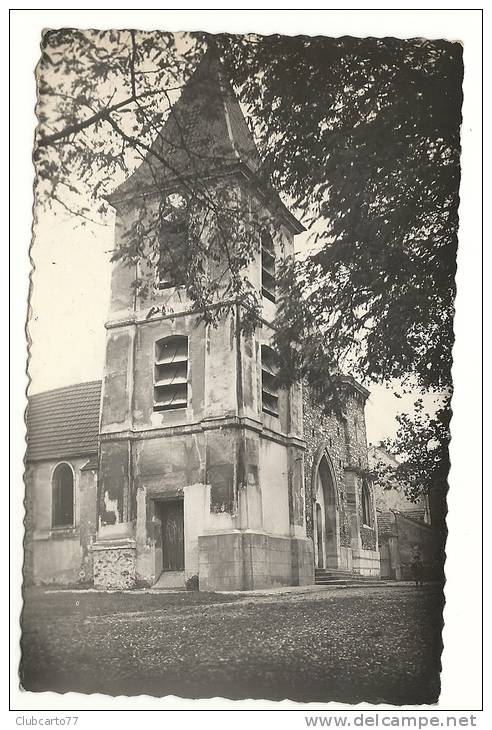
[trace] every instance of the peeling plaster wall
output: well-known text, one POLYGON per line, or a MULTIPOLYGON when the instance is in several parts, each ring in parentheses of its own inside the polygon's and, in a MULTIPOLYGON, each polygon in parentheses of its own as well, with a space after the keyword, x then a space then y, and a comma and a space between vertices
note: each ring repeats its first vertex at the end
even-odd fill
POLYGON ((203 372, 205 397, 205 418, 214 418, 238 414, 237 392, 236 385, 237 360, 234 316, 230 315, 219 323, 217 327, 207 327, 205 367, 203 372))
MULTIPOLYGON (((259 365, 258 350, 259 350, 257 337, 253 334, 246 336, 242 333, 239 338, 239 355, 236 365, 237 371, 237 382, 238 390, 237 394, 239 415, 258 421, 261 404, 261 392, 258 387, 258 377, 259 365)), ((240 317, 242 313, 240 310, 240 317)))
POLYGON ((162 566, 161 527, 155 500, 184 496, 185 524, 185 567, 187 575, 193 575, 199 564, 198 534, 235 529, 261 530, 276 535, 305 537, 302 455, 301 448, 289 446, 290 436, 302 436, 302 402, 300 386, 282 391, 279 397, 279 419, 261 412, 261 380, 260 343, 269 341, 271 331, 266 326, 250 337, 237 336, 237 320, 232 316, 221 321, 217 328, 205 327, 194 314, 142 321, 134 327, 135 335, 118 339, 122 347, 135 348, 125 356, 118 349, 108 350, 117 360, 116 367, 108 366, 106 372, 121 372, 127 367, 126 381, 133 386, 133 395, 126 400, 129 410, 122 422, 130 427, 117 435, 117 422, 102 418, 100 492, 101 538, 136 536, 136 580, 152 584, 158 577, 162 566), (173 334, 188 335, 188 407, 182 410, 153 412, 153 365, 156 340, 173 334), (285 444, 260 435, 264 427, 276 438, 287 439, 285 444), (249 417, 252 427, 241 427, 237 419, 249 417))
POLYGON ((92 545, 95 539, 97 528, 97 496, 98 480, 96 470, 84 470, 80 472, 79 487, 80 485, 79 498, 80 507, 79 514, 79 527, 80 541, 82 552, 82 561, 81 570, 79 574, 82 581, 91 582, 93 577, 93 566, 92 545))
POLYGON ((95 470, 80 470, 89 461, 87 457, 29 463, 26 469, 26 506, 29 512, 26 521, 28 528, 26 535, 28 546, 29 563, 26 562, 25 578, 27 583, 47 583, 54 582, 62 584, 84 582, 92 579, 92 561, 91 546, 96 533, 96 501, 97 479, 95 470), (65 528, 52 528, 52 475, 55 468, 61 462, 71 464, 74 474, 74 526, 65 528))
POLYGON ((101 526, 115 527, 129 522, 130 517, 129 512, 130 469, 129 456, 129 443, 127 439, 110 442, 105 441, 100 444, 99 473, 99 520, 101 526))
MULTIPOLYGON (((238 306, 214 327, 205 325, 197 314, 189 313, 190 303, 182 289, 159 291, 154 288, 155 269, 142 263, 134 268, 115 263, 112 274, 101 426, 99 507, 101 543, 94 554, 100 576, 105 575, 105 553, 116 571, 119 564, 106 541, 127 539, 135 542, 134 569, 136 581, 151 583, 158 577, 163 565, 159 500, 184 498, 185 574, 194 575, 200 570, 200 536, 246 529, 285 536, 283 552, 288 570, 307 578, 306 557, 310 548, 300 547, 293 558, 292 538, 305 538, 302 456, 302 400, 300 386, 279 393, 279 419, 261 412, 261 369, 260 346, 269 342, 273 331, 266 323, 253 334, 240 333, 240 322, 245 310, 238 306), (155 341, 171 335, 188 336, 188 393, 187 408, 154 412, 153 391, 155 341), (131 284, 135 277, 148 286, 142 298, 133 295, 131 284)), ((137 216, 137 203, 118 204, 115 235, 117 247, 137 216)), ((271 230, 278 260, 293 252, 293 235, 281 222, 271 230)), ((271 215, 241 182, 232 176, 228 181, 247 205, 264 215, 266 225, 271 223, 271 215)), ((250 280, 261 289, 261 260, 259 255, 247 267, 250 280)), ((263 298, 263 317, 271 321, 275 315, 275 305, 263 298)), ((144 200, 148 210, 158 205, 158 198, 144 200)), ((204 230, 204 235, 210 237, 214 231, 204 230)))
POLYGON ((291 530, 298 537, 306 537, 305 505, 304 470, 304 451, 296 447, 289 447, 288 452, 288 476, 289 498, 289 506, 291 530))
POLYGON ((239 444, 238 467, 238 512, 239 518, 238 527, 245 529, 264 530, 263 486, 264 482, 260 472, 260 438, 258 434, 244 430, 238 434, 239 444))
POLYGON ((204 434, 195 434, 191 435, 182 434, 174 436, 139 439, 133 443, 134 457, 134 468, 133 477, 138 488, 144 488, 148 497, 153 498, 176 496, 182 496, 184 487, 190 484, 205 481, 204 463, 206 444, 204 434))
POLYGON ((288 491, 286 487, 288 480, 288 466, 287 451, 285 447, 265 439, 261 439, 260 450, 260 477, 262 489, 263 517, 263 523, 265 531, 274 535, 289 535, 289 514, 288 491))
POLYGON ((237 474, 238 434, 236 430, 228 429, 221 429, 207 432, 206 467, 206 483, 210 485, 210 513, 235 513, 237 502, 236 494, 237 474))
POLYGON ((130 427, 131 423, 129 408, 130 404, 129 393, 132 385, 131 360, 131 355, 133 344, 133 328, 125 327, 120 329, 108 331, 106 343, 105 370, 103 386, 101 431, 106 432, 118 431, 130 427))

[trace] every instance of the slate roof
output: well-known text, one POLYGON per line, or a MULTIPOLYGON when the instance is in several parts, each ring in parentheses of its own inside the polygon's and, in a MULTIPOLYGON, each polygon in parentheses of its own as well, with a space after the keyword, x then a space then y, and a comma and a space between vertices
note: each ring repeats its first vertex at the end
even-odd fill
POLYGON ((98 442, 99 416, 101 393, 101 380, 69 386, 30 396, 27 411, 27 447, 26 460, 33 461, 97 454, 98 442))
POLYGON ((88 462, 81 467, 81 471, 97 471, 99 465, 98 460, 98 456, 99 455, 95 454, 90 457, 90 458, 88 462))
POLYGON ((424 521, 424 512, 419 510, 409 511, 402 511, 394 510, 382 512, 378 511, 377 518, 379 536, 398 536, 398 521, 400 518, 425 528, 434 529, 432 526, 424 521))
POLYGON ((257 172, 261 165, 261 159, 232 87, 224 75, 221 63, 213 50, 209 50, 204 55, 170 112, 164 125, 151 146, 154 155, 148 154, 142 163, 129 178, 122 183, 107 199, 113 204, 119 200, 153 190, 157 187, 166 187, 170 182, 183 177, 209 175, 212 170, 222 169, 234 163, 244 162, 252 172, 257 172))
POLYGON ((264 181, 260 182, 261 158, 232 86, 226 77, 222 64, 214 49, 210 48, 204 55, 185 86, 178 100, 174 103, 162 128, 151 145, 151 150, 136 170, 107 197, 108 202, 116 208, 121 201, 132 200, 136 196, 153 194, 157 190, 168 190, 188 179, 233 172, 239 170, 251 180, 268 203, 281 215, 297 234, 304 231, 304 227, 287 208, 270 185, 264 181))
POLYGON ((396 528, 395 524, 390 512, 378 512, 377 516, 378 532, 380 536, 386 535, 390 536, 396 534, 396 528))
POLYGON ((418 525, 422 527, 430 529, 434 529, 433 526, 425 522, 422 518, 415 514, 411 512, 403 511, 397 511, 397 517, 398 517, 418 525))

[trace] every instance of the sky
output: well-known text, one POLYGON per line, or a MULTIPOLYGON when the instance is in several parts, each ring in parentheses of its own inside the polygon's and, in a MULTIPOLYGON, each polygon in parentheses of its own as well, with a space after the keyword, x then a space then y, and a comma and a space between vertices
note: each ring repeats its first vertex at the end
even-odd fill
MULTIPOLYGON (((105 225, 82 224, 81 220, 67 214, 38 210, 34 232, 35 238, 31 253, 34 266, 32 278, 31 311, 28 328, 31 341, 29 369, 31 394, 79 382, 100 379, 103 371, 105 338, 104 324, 108 315, 111 265, 110 253, 113 246, 114 220, 105 225)), ((395 435, 397 424, 395 418, 399 412, 412 410, 412 405, 417 395, 407 394, 399 398, 394 395, 393 388, 368 382, 370 394, 366 407, 368 442, 373 443, 395 435)), ((432 411, 432 397, 426 399, 428 409, 432 411)))

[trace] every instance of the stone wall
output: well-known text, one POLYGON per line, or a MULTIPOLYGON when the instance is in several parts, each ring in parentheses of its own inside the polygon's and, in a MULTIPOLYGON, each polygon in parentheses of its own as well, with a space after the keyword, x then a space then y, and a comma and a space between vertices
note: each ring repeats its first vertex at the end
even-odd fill
POLYGON ((400 575, 402 580, 414 580, 411 566, 414 554, 419 553, 424 564, 425 578, 443 580, 444 548, 441 532, 436 528, 401 514, 395 513, 398 551, 398 560, 400 568, 400 575))
POLYGON ((362 525, 360 529, 361 533, 361 543, 363 548, 367 550, 375 551, 377 546, 376 535, 375 528, 362 525))
POLYGON ((199 577, 201 590, 248 590, 290 585, 308 585, 314 583, 314 573, 312 543, 310 539, 286 538, 251 532, 236 532, 227 534, 203 535, 199 537, 199 577))
POLYGON ((379 578, 381 570, 380 563, 380 555, 379 551, 376 551, 364 549, 356 549, 352 548, 352 568, 354 572, 367 577, 379 578))
POLYGON ((336 483, 338 503, 340 550, 339 567, 359 572, 356 563, 367 562, 372 563, 368 573, 372 575, 377 568, 372 556, 378 552, 377 529, 374 496, 369 470, 367 441, 364 409, 367 392, 348 377, 340 387, 342 414, 326 413, 310 396, 305 387, 303 396, 304 418, 304 438, 306 442, 305 468, 306 518, 309 536, 313 536, 313 507, 316 497, 314 479, 314 471, 322 453, 328 453, 336 483), (369 524, 364 524, 362 510, 364 485, 368 491, 370 504, 369 524), (354 549, 355 562, 347 552, 354 549))
POLYGON ((324 414, 320 408, 314 404, 306 387, 303 393, 303 409, 304 439, 306 443, 306 448, 304 464, 305 482, 305 504, 307 534, 311 537, 313 536, 313 502, 315 498, 312 487, 313 472, 320 449, 327 448, 336 477, 336 484, 338 491, 340 522, 340 541, 342 546, 350 546, 350 541, 348 519, 346 503, 346 492, 344 486, 344 469, 346 464, 347 454, 343 424, 342 420, 333 415, 324 414))
POLYGON ((120 590, 132 588, 135 584, 136 572, 136 552, 134 542, 130 540, 122 541, 120 543, 116 542, 106 545, 102 542, 98 543, 93 546, 93 555, 94 587, 100 589, 107 589, 120 590))
MULTIPOLYGON (((313 470, 319 450, 325 448, 331 459, 337 482, 340 514, 340 540, 342 546, 350 546, 350 532, 347 505, 346 482, 346 472, 351 471, 356 474, 359 492, 362 487, 362 479, 368 471, 367 441, 364 410, 365 398, 361 395, 348 389, 343 392, 344 413, 343 417, 335 414, 328 415, 313 400, 305 387, 303 397, 304 419, 304 436, 307 446, 305 461, 306 499, 306 511, 308 518, 309 532, 312 536, 312 514, 314 494, 311 489, 313 470)), ((361 505, 361 498, 356 501, 361 505)))

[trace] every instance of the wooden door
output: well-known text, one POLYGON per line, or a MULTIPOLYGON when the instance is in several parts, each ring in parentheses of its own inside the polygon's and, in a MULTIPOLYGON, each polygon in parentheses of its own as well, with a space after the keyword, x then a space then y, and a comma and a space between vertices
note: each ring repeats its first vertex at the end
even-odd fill
POLYGON ((184 571, 184 525, 183 500, 177 500, 175 501, 164 501, 161 507, 163 564, 163 571, 184 571))

